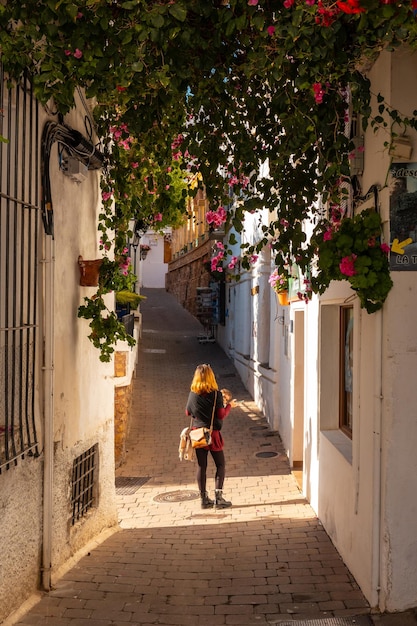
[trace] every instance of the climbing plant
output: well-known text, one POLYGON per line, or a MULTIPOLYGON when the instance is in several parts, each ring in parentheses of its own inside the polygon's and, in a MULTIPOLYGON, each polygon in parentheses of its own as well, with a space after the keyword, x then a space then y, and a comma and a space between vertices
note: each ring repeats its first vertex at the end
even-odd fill
MULTIPOLYGON (((243 266, 269 241, 278 268, 283 269, 294 258, 302 269, 310 265, 314 249, 306 244, 302 221, 319 217, 314 208, 320 202, 340 202, 341 181, 350 179, 349 157, 352 147, 344 129, 348 110, 359 112, 364 125, 381 126, 389 116, 396 122, 404 118, 385 103, 383 94, 378 94, 379 111, 372 117, 370 83, 362 68, 372 63, 382 50, 394 50, 400 46, 416 47, 416 0, 82 0, 28 0, 18 3, 7 0, 0 4, 0 48, 2 61, 11 78, 17 79, 25 68, 30 72, 37 97, 45 103, 51 98, 62 115, 74 105, 74 91, 81 87, 95 104, 94 119, 108 159, 102 180, 103 208, 100 221, 104 247, 109 244, 109 232, 116 231, 116 246, 122 249, 127 222, 132 217, 168 223, 175 208, 184 212, 186 193, 196 193, 190 186, 170 195, 174 161, 176 178, 199 172, 214 211, 225 207, 225 224, 242 230, 245 212, 268 206, 273 217, 257 243, 244 249, 243 266), (259 176, 259 164, 268 159, 268 175, 259 176), (231 195, 239 200, 229 209, 231 195)), ((404 122, 416 128, 414 117, 404 122)))

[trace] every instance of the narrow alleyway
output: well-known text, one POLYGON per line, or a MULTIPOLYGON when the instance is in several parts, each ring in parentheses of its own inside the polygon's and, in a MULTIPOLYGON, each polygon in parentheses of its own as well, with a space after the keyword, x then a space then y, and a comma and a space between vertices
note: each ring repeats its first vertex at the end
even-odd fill
MULTIPOLYGON (((143 290, 148 299, 142 304, 143 330, 133 400, 133 417, 128 438, 126 462, 117 472, 116 480, 121 530, 112 534, 82 559, 58 581, 54 590, 47 595, 19 621, 19 625, 78 626, 164 625, 169 626, 248 626, 274 624, 372 625, 366 601, 310 507, 303 497, 291 472, 278 435, 270 430, 240 381, 232 364, 217 344, 199 344, 200 324, 163 290, 143 290), (223 511, 201 510, 195 480, 195 464, 178 460, 179 433, 187 423, 184 408, 195 365, 202 362, 211 363, 221 387, 228 387, 242 403, 232 411, 223 429, 226 445, 227 471, 224 496, 233 501, 233 508, 223 511)), ((209 486, 212 493, 214 470, 210 463, 209 486)))

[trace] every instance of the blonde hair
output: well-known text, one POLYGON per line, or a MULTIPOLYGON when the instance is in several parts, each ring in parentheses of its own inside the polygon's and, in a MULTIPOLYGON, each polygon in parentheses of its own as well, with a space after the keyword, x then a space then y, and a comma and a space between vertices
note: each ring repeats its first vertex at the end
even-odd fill
POLYGON ((202 364, 197 366, 192 380, 191 387, 191 391, 198 394, 204 393, 208 393, 215 390, 218 390, 218 387, 214 373, 210 365, 206 364, 202 364))

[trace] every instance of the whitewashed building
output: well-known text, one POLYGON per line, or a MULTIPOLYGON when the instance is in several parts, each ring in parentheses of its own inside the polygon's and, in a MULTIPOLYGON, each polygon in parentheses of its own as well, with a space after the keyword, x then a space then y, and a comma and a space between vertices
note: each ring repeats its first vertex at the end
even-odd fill
MULTIPOLYGON (((97 138, 90 136, 83 120, 91 115, 83 96, 77 97, 77 107, 62 120, 34 100, 29 83, 9 91, 1 75, 1 135, 8 141, 0 143, 0 511, 0 623, 39 588, 49 589, 57 573, 73 556, 101 533, 117 525, 115 493, 115 397, 120 390, 129 388, 135 357, 135 351, 122 345, 118 349, 123 355, 123 364, 116 373, 114 363, 101 363, 97 349, 88 340, 88 321, 76 316, 83 297, 94 294, 94 287, 80 287, 79 257, 93 259, 100 255, 97 221, 101 200, 99 180, 101 155, 95 153, 95 162, 91 162, 97 138), (67 160, 64 144, 72 145, 79 157, 67 160)), ((108 295, 108 306, 114 307, 114 296, 108 295)))
MULTIPOLYGON (((293 468, 303 469, 303 491, 372 607, 392 612, 417 606, 417 413, 417 329, 414 310, 417 305, 417 236, 417 133, 411 130, 400 141, 397 156, 390 155, 384 145, 386 133, 369 130, 364 138, 364 165, 360 176, 362 189, 378 188, 377 207, 382 216, 385 241, 396 238, 405 245, 391 273, 394 285, 381 312, 370 314, 360 308, 358 300, 347 282, 334 283, 321 297, 314 296, 307 305, 295 298, 289 306, 281 307, 268 283, 271 267, 270 253, 266 248, 251 271, 244 274, 239 283, 226 283, 226 324, 218 327, 217 340, 232 358, 246 386, 264 412, 272 429, 279 431, 293 468), (407 202, 401 207, 403 226, 399 233, 393 233, 393 192, 396 182, 407 195, 407 202), (339 381, 344 362, 349 364, 350 390, 339 381), (341 408, 345 404, 347 394, 352 407, 348 418, 341 408)), ((373 94, 383 93, 390 105, 405 115, 411 115, 417 104, 417 68, 415 55, 403 50, 392 54, 384 51, 369 72, 373 94)), ((372 193, 370 199, 356 210, 376 204, 372 193)), ((255 242, 257 235, 247 222, 246 229, 255 242)), ((265 211, 264 221, 269 220, 269 212, 265 211)))

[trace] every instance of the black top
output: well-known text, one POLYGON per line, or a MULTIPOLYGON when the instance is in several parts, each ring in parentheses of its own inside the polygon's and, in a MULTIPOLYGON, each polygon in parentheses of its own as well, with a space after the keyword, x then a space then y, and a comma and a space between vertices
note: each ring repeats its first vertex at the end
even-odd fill
MULTIPOLYGON (((205 427, 210 428, 214 401, 216 391, 205 394, 198 394, 194 392, 190 392, 186 407, 187 414, 194 416, 192 427, 205 427)), ((222 419, 219 419, 216 414, 218 409, 223 409, 223 400, 221 392, 217 391, 216 409, 213 424, 213 430, 221 430, 222 426, 222 419)))

